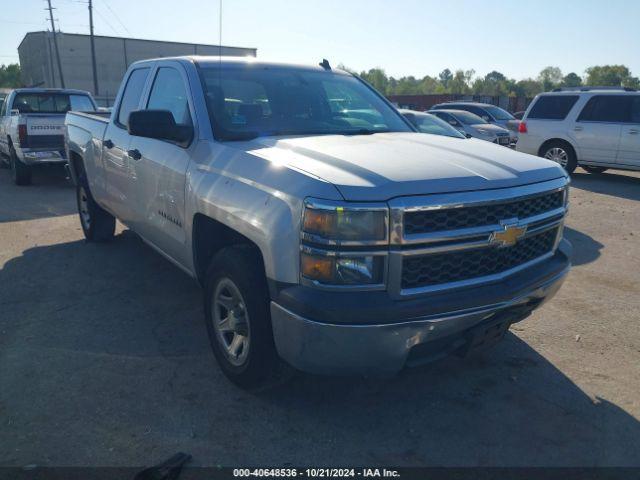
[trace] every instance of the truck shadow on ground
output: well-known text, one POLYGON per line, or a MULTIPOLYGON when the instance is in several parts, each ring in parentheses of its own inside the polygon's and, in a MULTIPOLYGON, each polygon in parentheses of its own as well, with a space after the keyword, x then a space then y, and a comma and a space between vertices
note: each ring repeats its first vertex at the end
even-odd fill
POLYGON ((564 235, 571 243, 573 247, 573 251, 571 261, 573 266, 578 266, 593 262, 599 258, 604 245, 586 234, 572 228, 565 226, 564 231, 564 235))
POLYGON ((0 223, 24 220, 28 220, 73 214, 77 212, 75 197, 75 190, 70 181, 66 180, 64 170, 59 166, 44 166, 34 169, 32 184, 27 186, 16 186, 11 179, 11 172, 7 169, 0 169, 0 223))
POLYGON ((616 173, 610 171, 600 174, 593 174, 585 173, 581 170, 576 170, 571 177, 571 187, 580 189, 592 192, 636 201, 640 200, 640 178, 635 176, 629 175, 619 171, 616 173))
POLYGON ((0 346, 0 412, 5 420, 0 435, 0 465, 150 465, 180 450, 194 455, 194 465, 416 465, 638 465, 640 454, 640 423, 620 407, 601 398, 592 397, 518 336, 510 333, 502 344, 480 358, 463 359, 452 358, 387 379, 337 378, 299 374, 285 384, 260 393, 247 393, 230 384, 216 367, 206 336, 198 285, 143 244, 135 235, 125 230, 111 244, 97 245, 81 241, 29 249, 0 269, 0 346))

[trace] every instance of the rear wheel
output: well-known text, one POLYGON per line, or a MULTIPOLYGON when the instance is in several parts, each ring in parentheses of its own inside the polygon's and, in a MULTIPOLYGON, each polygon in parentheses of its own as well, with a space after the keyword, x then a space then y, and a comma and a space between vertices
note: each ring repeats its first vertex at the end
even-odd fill
POLYGON ((552 141, 545 145, 541 150, 541 156, 549 160, 551 160, 559 164, 570 174, 574 171, 577 165, 577 161, 575 153, 572 147, 564 141, 552 141))
POLYGON ((31 184, 32 180, 32 171, 31 167, 23 163, 18 157, 13 146, 10 146, 10 152, 9 161, 11 172, 12 179, 16 185, 23 186, 31 184))
POLYGON ((582 168, 589 173, 594 174, 599 174, 604 172, 609 169, 606 167, 595 166, 591 166, 581 165, 582 168))
POLYGON ((81 226, 86 240, 92 242, 105 242, 109 241, 113 238, 115 231, 115 217, 100 207, 93 198, 90 192, 86 176, 83 171, 78 180, 78 184, 76 187, 76 197, 81 226))
POLYGON ((255 388, 264 386, 274 382, 283 368, 275 348, 271 324, 268 290, 260 255, 256 248, 248 245, 240 245, 225 248, 216 254, 212 260, 207 275, 204 293, 206 325, 213 352, 223 373, 233 382, 244 388, 255 388))

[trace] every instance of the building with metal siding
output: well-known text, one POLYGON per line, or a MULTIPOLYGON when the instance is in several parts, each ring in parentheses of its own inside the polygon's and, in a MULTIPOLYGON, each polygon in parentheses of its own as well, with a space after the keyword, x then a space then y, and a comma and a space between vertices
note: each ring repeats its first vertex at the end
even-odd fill
MULTIPOLYGON (((149 58, 188 55, 256 56, 257 49, 251 48, 159 41, 95 35, 95 44, 98 82, 98 92, 94 92, 91 53, 90 36, 81 34, 57 33, 57 38, 65 87, 89 91, 95 95, 101 105, 111 105, 127 68, 133 62, 149 58)), ((18 49, 23 81, 25 85, 52 88, 61 86, 52 32, 27 32, 18 49)))

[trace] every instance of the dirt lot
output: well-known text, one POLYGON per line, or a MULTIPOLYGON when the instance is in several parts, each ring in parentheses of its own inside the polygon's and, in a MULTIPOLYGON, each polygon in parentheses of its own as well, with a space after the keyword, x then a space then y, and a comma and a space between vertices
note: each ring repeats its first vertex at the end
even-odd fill
POLYGON ((73 190, 60 175, 36 174, 34 187, 14 187, 6 170, 0 171, 0 465, 135 466, 154 463, 180 450, 194 455, 194 465, 497 465, 640 466, 640 175, 617 172, 591 176, 579 169, 574 178, 567 236, 575 243, 574 268, 558 297, 512 331, 492 353, 473 360, 450 359, 388 379, 343 379, 300 375, 288 384, 260 394, 248 394, 231 385, 219 372, 207 343, 198 285, 143 244, 133 233, 121 229, 112 245, 85 244, 76 215, 73 190))

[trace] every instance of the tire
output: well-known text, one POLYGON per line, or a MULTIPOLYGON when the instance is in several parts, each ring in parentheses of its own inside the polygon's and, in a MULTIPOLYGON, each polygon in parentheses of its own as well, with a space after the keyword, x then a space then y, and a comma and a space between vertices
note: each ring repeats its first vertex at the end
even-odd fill
POLYGON ((31 167, 27 165, 20 161, 17 155, 13 146, 10 146, 10 154, 9 161, 11 172, 12 179, 16 185, 23 186, 30 185, 32 181, 32 171, 31 167))
POLYGON ((577 166, 577 160, 575 152, 568 142, 560 141, 553 141, 544 145, 540 152, 540 156, 553 161, 559 164, 571 175, 577 166))
POLYGON ((103 209, 96 203, 91 194, 85 174, 83 171, 79 177, 76 189, 76 198, 81 226, 86 240, 90 242, 107 242, 113 239, 115 231, 115 217, 103 209))
POLYGON ((599 174, 604 172, 608 170, 608 168, 607 167, 593 166, 581 165, 582 168, 586 171, 591 174, 599 174))
POLYGON ((222 249, 212 259, 207 273, 204 291, 204 300, 206 327, 213 352, 221 369, 227 378, 240 387, 247 389, 254 389, 267 386, 275 381, 285 368, 276 351, 271 324, 269 295, 261 257, 256 248, 248 245, 239 245, 222 249))

